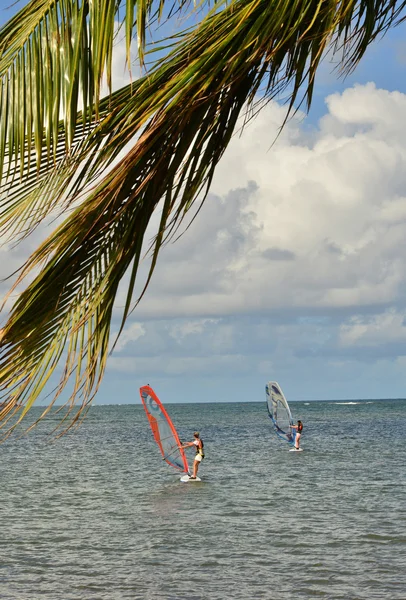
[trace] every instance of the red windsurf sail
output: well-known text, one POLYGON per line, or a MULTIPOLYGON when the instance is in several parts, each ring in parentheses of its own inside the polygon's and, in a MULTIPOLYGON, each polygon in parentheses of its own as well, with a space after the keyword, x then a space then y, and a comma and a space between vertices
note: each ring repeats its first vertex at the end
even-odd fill
POLYGON ((156 442, 165 461, 175 468, 187 473, 189 469, 184 450, 179 448, 181 444, 176 430, 171 420, 164 407, 155 393, 150 386, 144 386, 140 388, 140 395, 146 413, 156 442))

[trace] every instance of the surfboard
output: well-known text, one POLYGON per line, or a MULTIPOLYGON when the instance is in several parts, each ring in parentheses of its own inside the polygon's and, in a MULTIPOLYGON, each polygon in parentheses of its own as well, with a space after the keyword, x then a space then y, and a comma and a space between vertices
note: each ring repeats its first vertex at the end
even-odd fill
POLYGON ((192 483, 197 482, 201 482, 202 480, 198 477, 195 478, 197 479, 191 479, 189 475, 187 474, 186 474, 182 476, 180 480, 182 482, 190 482, 192 483))
POLYGON ((293 448, 288 451, 293 452, 299 452, 303 451, 303 448, 295 449, 297 448, 293 448))

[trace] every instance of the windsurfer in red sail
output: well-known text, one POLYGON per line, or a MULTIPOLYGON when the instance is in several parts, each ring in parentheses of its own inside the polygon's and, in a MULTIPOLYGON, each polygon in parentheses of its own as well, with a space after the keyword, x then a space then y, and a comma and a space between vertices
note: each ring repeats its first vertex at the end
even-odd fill
POLYGON ((199 466, 200 462, 202 461, 205 456, 204 451, 204 445, 203 440, 200 439, 200 435, 198 432, 194 432, 194 438, 195 438, 192 442, 188 442, 180 446, 180 448, 195 447, 196 452, 194 460, 193 469, 193 473, 190 479, 196 479, 199 466))

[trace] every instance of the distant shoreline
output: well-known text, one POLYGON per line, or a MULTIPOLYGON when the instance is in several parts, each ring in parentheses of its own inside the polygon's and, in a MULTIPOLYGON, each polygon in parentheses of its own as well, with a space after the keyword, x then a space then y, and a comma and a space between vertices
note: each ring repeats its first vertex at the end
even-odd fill
MULTIPOLYGON (((295 400, 289 399, 289 403, 343 403, 348 404, 352 403, 383 402, 405 401, 406 398, 364 398, 360 399, 337 399, 315 400, 295 400)), ((261 404, 266 401, 257 400, 247 401, 223 400, 221 401, 195 402, 170 402, 166 401, 164 405, 202 405, 225 404, 261 404)), ((105 403, 94 403, 90 408, 112 407, 125 406, 142 406, 142 402, 135 402, 105 403)), ((40 408, 44 409, 48 405, 37 405, 32 408, 40 408)), ((60 408, 62 405, 55 404, 55 408, 60 408)))

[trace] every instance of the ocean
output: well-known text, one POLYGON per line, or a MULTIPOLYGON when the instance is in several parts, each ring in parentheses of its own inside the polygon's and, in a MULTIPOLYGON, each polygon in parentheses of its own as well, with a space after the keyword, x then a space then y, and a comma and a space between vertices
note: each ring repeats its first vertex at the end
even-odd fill
POLYGON ((293 418, 303 420, 302 453, 288 452, 288 446, 274 434, 264 403, 166 405, 183 441, 193 439, 193 430, 199 430, 205 443, 206 457, 198 471, 203 483, 181 484, 178 473, 162 460, 141 405, 94 406, 80 429, 50 444, 46 433, 51 430, 53 416, 25 437, 1 444, 0 529, 0 598, 7 600, 92 600, 223 600, 406 599, 406 454, 405 450, 406 400, 350 402, 291 402, 293 418))

